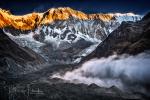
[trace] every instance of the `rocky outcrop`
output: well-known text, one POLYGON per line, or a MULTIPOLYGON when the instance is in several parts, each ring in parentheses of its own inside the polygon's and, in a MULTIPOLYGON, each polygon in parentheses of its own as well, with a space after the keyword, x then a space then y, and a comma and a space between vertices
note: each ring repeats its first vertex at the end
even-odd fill
POLYGON ((96 49, 96 50, 91 53, 87 58, 90 59, 94 57, 104 57, 115 54, 121 54, 125 53, 130 54, 136 54, 150 49, 150 18, 148 13, 141 21, 137 22, 124 22, 115 30, 101 43, 100 44, 96 49))

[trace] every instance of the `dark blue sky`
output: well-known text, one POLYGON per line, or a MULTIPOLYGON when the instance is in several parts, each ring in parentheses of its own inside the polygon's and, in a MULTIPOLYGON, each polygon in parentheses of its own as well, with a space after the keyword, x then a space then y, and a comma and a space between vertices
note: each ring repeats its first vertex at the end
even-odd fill
POLYGON ((0 1, 0 8, 2 8, 10 10, 12 13, 17 14, 22 14, 29 13, 34 11, 41 12, 45 11, 50 8, 55 7, 70 7, 74 9, 82 11, 86 13, 98 13, 103 12, 101 13, 115 12, 119 12, 123 13, 128 12, 133 12, 139 14, 144 14, 149 11, 150 11, 150 0, 2 0, 4 1, 0 1))

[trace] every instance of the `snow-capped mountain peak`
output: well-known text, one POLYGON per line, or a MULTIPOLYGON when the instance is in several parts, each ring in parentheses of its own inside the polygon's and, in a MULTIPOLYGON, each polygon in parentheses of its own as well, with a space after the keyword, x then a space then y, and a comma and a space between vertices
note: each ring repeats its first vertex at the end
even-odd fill
POLYGON ((54 8, 47 11, 43 13, 34 13, 22 16, 16 16, 8 14, 8 12, 3 11, 3 13, 0 12, 1 15, 6 15, 12 20, 7 20, 7 24, 6 24, 4 20, 0 19, 2 23, 0 23, 0 26, 3 26, 6 34, 8 35, 21 46, 26 46, 32 49, 37 52, 47 60, 53 63, 73 63, 78 62, 85 56, 89 54, 95 49, 97 45, 105 39, 106 39, 109 34, 119 26, 124 21, 136 21, 141 20, 142 16, 129 13, 123 14, 119 13, 97 14, 86 14, 82 12, 78 11, 72 9, 67 7, 68 8, 54 8), (9 27, 4 27, 5 25, 7 26, 9 23, 9 27), (27 22, 30 21, 30 23, 27 22), (30 30, 25 30, 28 29, 30 30))

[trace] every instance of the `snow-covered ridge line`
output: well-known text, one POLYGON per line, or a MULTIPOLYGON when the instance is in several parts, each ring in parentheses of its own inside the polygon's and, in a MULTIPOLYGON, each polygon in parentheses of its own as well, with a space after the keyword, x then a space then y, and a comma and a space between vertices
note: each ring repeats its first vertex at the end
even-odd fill
POLYGON ((123 14, 119 13, 115 13, 114 15, 116 19, 119 23, 122 23, 122 21, 131 21, 135 22, 141 20, 143 17, 144 16, 132 13, 121 13, 123 14))
MULTIPOLYGON (((39 26, 49 24, 58 20, 67 20, 71 18, 72 17, 81 20, 100 20, 105 22, 106 21, 110 21, 114 19, 114 17, 118 15, 125 15, 123 14, 117 14, 116 12, 116 15, 114 14, 105 14, 101 13, 93 14, 87 14, 83 12, 72 9, 68 7, 61 7, 57 8, 53 8, 46 11, 42 13, 37 13, 35 12, 28 14, 20 16, 15 15, 11 14, 12 13, 8 11, 0 8, 0 28, 5 28, 3 27, 11 26, 17 29, 24 30, 29 30, 34 29, 39 26)), ((133 15, 135 14, 133 14, 127 13, 128 16, 133 15)))
POLYGON ((130 12, 128 13, 107 13, 114 16, 142 16, 138 14, 135 14, 130 12))

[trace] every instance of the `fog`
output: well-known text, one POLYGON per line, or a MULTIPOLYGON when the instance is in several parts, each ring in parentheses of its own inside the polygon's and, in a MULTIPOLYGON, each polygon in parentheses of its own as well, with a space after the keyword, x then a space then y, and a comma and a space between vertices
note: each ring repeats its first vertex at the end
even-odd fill
POLYGON ((144 52, 146 53, 142 53, 135 56, 123 55, 119 56, 115 55, 110 56, 107 58, 93 59, 84 63, 82 66, 75 70, 66 72, 64 75, 60 75, 60 73, 56 73, 51 77, 55 77, 60 78, 72 83, 80 83, 89 84, 87 85, 94 83, 102 87, 107 87, 116 86, 121 89, 128 87, 144 87, 146 84, 146 86, 150 84, 150 52, 144 52))

